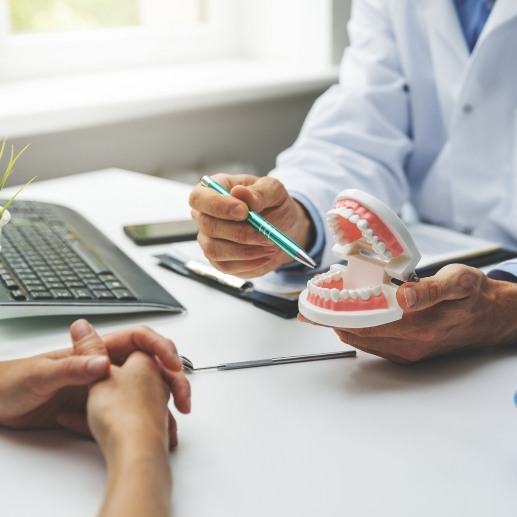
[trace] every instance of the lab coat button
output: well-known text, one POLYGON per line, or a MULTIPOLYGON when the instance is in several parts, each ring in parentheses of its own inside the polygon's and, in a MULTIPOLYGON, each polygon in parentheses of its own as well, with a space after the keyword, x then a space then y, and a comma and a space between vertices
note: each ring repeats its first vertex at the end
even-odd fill
POLYGON ((465 104, 462 109, 465 114, 470 114, 473 110, 473 106, 470 104, 465 104))

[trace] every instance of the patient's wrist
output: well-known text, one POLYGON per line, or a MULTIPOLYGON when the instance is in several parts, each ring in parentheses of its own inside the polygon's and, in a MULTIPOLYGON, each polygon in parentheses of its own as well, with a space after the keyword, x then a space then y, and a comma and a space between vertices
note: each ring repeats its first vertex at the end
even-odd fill
POLYGON ((166 430, 150 429, 129 430, 120 429, 120 431, 111 435, 102 445, 102 446, 108 465, 127 465, 128 463, 152 461, 162 458, 166 458, 168 454, 168 438, 166 430))

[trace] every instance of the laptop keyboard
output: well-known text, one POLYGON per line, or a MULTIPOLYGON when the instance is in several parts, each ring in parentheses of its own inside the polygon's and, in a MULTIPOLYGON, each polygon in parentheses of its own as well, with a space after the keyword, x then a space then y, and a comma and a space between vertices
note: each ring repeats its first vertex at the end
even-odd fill
POLYGON ((3 229, 1 243, 0 280, 9 291, 13 301, 40 301, 51 300, 58 301, 133 302, 137 300, 134 294, 116 274, 91 253, 84 248, 80 239, 64 221, 53 217, 52 210, 44 208, 35 209, 34 205, 28 205, 25 212, 23 202, 19 202, 16 213, 17 217, 3 229))

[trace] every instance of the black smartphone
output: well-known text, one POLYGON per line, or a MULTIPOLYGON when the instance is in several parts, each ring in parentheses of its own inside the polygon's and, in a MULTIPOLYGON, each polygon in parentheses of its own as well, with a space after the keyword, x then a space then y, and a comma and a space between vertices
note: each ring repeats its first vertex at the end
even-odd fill
POLYGON ((171 243, 192 240, 196 239, 198 231, 196 223, 189 218, 184 220, 178 220, 163 222, 127 225, 123 228, 126 235, 132 239, 137 244, 141 246, 159 244, 171 243))

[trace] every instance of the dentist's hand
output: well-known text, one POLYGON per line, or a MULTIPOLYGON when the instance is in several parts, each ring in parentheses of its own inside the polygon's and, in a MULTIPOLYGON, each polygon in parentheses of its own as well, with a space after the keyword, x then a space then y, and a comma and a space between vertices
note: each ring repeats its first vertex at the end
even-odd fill
POLYGON ((403 318, 399 321, 380 326, 361 329, 334 329, 343 342, 366 352, 400 363, 413 363, 429 357, 466 350, 484 348, 500 345, 517 344, 517 325, 515 315, 517 311, 517 285, 489 279, 479 270, 469 267, 455 264, 444 267, 435 276, 423 279, 416 283, 408 283, 398 289, 397 299, 404 312, 403 318))
POLYGON ((291 197, 279 181, 271 177, 258 177, 247 175, 233 175, 219 174, 213 178, 231 191, 233 197, 224 196, 198 184, 192 192, 189 200, 192 210, 192 215, 199 227, 198 241, 209 261, 217 268, 226 273, 248 278, 264 275, 293 260, 257 231, 246 223, 248 208, 259 213, 306 249, 310 248, 314 233, 313 223, 303 207, 291 197))

